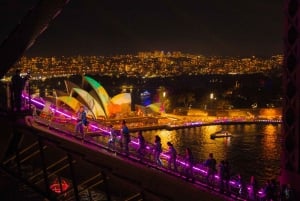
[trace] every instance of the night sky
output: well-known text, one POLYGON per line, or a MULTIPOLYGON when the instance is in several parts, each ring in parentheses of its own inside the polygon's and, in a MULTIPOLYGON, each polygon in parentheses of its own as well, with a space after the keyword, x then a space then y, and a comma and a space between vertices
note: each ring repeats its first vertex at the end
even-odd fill
MULTIPOLYGON (((283 1, 273 0, 254 0, 250 1, 234 0, 71 0, 56 19, 51 23, 49 27, 38 39, 34 46, 24 54, 28 56, 34 56, 111 55, 131 53, 135 54, 140 51, 151 51, 155 50, 172 51, 180 51, 186 53, 223 56, 269 56, 283 53, 283 1)), ((2 42, 27 12, 30 8, 34 6, 37 0, 0 0, 0 41, 2 42)))

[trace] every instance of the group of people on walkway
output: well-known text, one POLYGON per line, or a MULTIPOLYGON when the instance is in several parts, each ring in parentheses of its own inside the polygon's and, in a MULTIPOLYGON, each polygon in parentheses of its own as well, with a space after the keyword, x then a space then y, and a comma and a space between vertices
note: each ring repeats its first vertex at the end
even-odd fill
MULTIPOLYGON (((118 132, 114 129, 113 125, 110 125, 109 128, 109 135, 110 137, 108 141, 108 148, 114 151, 116 151, 116 145, 117 141, 119 142, 120 148, 125 154, 125 155, 129 155, 129 144, 131 141, 130 133, 125 120, 123 120, 122 123, 120 131, 120 138, 118 139, 118 132)), ((142 135, 140 138, 141 141, 144 140, 142 135)), ((142 153, 141 150, 139 150, 140 154, 142 153)), ((141 142, 141 144, 145 143, 145 141, 143 142, 141 142)))
MULTIPOLYGON (((131 141, 129 130, 124 119, 123 119, 121 127, 120 132, 114 129, 112 124, 109 127, 109 133, 108 148, 113 151, 116 151, 116 143, 118 142, 121 150, 125 155, 129 155, 129 144, 131 141)), ((168 150, 163 154, 167 159, 167 165, 168 169, 173 171, 178 172, 177 157, 177 152, 174 146, 171 142, 167 142, 168 150)), ((161 159, 161 155, 163 151, 161 139, 157 134, 154 140, 153 147, 151 147, 153 156, 154 163, 159 167, 163 166, 161 159)), ((193 174, 194 157, 190 148, 186 148, 185 157, 185 168, 186 176, 187 180, 192 179, 190 180, 195 181, 193 174)), ((147 148, 145 139, 142 133, 142 131, 138 131, 137 136, 137 144, 136 153, 141 162, 149 151, 147 148)))
POLYGON ((88 121, 86 115, 86 113, 84 109, 84 106, 80 106, 79 111, 77 113, 77 123, 75 127, 75 132, 76 134, 80 133, 84 139, 85 134, 84 131, 84 127, 88 125, 88 121))
MULTIPOLYGON (((208 187, 211 188, 217 187, 221 193, 225 193, 229 196, 233 191, 230 184, 231 172, 228 160, 221 160, 218 165, 213 153, 210 153, 203 164, 206 168, 206 174, 205 181, 208 187), (219 179, 214 179, 217 174, 219 179)), ((116 142, 119 142, 120 148, 125 155, 129 156, 129 144, 131 141, 130 133, 125 120, 123 120, 119 132, 114 129, 112 124, 109 127, 109 133, 110 137, 108 141, 108 148, 116 152, 116 142)), ((264 198, 262 199, 269 201, 275 201, 277 196, 279 196, 288 201, 295 201, 293 191, 290 185, 286 185, 280 192, 280 195, 277 195, 279 191, 275 189, 275 182, 270 180, 266 184, 262 190, 264 198)), ((246 193, 241 191, 246 191, 248 201, 249 200, 257 200, 258 189, 256 179, 252 176, 246 189, 244 185, 241 176, 238 174, 236 181, 238 185, 237 194, 246 193)), ((184 161, 184 175, 187 180, 195 181, 193 168, 195 164, 194 158, 191 150, 188 146, 185 150, 184 161)), ((167 142, 168 150, 164 153, 164 157, 167 159, 167 168, 172 171, 178 172, 177 151, 171 142, 167 142)), ((152 150, 154 163, 159 167, 163 166, 161 159, 161 155, 163 152, 161 138, 156 134, 152 150)), ((145 139, 141 131, 138 131, 137 138, 137 145, 136 151, 138 158, 142 161, 147 153, 148 153, 145 139)), ((83 105, 78 112, 78 121, 75 129, 77 134, 79 132, 84 135, 83 127, 88 123, 83 105)))

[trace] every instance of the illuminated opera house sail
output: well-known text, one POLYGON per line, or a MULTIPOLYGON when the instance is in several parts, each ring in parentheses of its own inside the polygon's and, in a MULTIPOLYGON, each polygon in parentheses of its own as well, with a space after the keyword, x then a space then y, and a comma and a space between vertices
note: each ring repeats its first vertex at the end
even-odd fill
POLYGON ((88 76, 83 76, 83 85, 84 86, 80 87, 73 83, 69 81, 65 81, 67 95, 58 96, 57 99, 60 104, 64 104, 66 105, 75 112, 77 112, 82 104, 87 108, 87 115, 94 119, 104 119, 116 116, 118 114, 125 114, 130 112, 131 106, 131 93, 121 93, 111 98, 110 97, 104 87, 98 82, 92 78, 88 76))

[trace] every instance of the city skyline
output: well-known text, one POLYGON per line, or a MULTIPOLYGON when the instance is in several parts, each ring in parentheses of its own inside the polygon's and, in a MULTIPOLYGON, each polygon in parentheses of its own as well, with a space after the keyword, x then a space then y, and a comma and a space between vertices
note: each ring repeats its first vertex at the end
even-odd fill
MULTIPOLYGON (((53 21, 45 32, 39 37, 34 46, 25 53, 26 56, 93 55, 113 55, 157 50, 170 51, 179 51, 205 55, 234 56, 270 56, 282 53, 283 11, 280 2, 263 1, 241 2, 236 0, 224 1, 168 1, 154 1, 148 2, 132 1, 128 2, 120 1, 99 1, 93 0, 85 1, 71 0, 65 7, 60 15, 53 21)), ((36 4, 37 0, 29 0, 25 2, 18 0, 4 0, 1 4, 1 25, 0 38, 1 44, 31 7, 36 4)))
POLYGON ((109 57, 101 56, 72 56, 68 57, 64 56, 56 57, 22 57, 10 70, 7 74, 7 77, 14 74, 16 68, 21 69, 22 73, 31 72, 31 79, 37 79, 55 77, 62 77, 80 74, 100 74, 110 76, 145 77, 174 77, 182 75, 222 75, 229 74, 233 75, 240 74, 252 74, 256 73, 271 74, 280 72, 283 55, 275 55, 269 58, 265 58, 251 57, 247 58, 231 57, 215 57, 217 56, 208 57, 177 52, 168 53, 166 54, 160 51, 153 52, 141 52, 136 55, 121 55, 109 57))

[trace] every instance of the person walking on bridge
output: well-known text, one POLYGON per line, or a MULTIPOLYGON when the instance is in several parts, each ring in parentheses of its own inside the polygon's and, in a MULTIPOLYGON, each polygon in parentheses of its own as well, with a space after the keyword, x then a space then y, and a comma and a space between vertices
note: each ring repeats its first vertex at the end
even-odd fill
POLYGON ((167 144, 169 148, 168 152, 165 153, 169 155, 168 164, 168 168, 171 169, 172 164, 174 169, 177 173, 177 166, 176 162, 177 154, 176 150, 171 142, 167 142, 167 144))
POLYGON ((84 129, 83 129, 86 124, 87 126, 87 122, 86 113, 84 110, 84 106, 80 106, 79 110, 77 114, 77 123, 75 129, 76 135, 79 131, 82 136, 82 139, 84 139, 84 129))
POLYGON ((115 150, 116 135, 115 129, 114 131, 113 125, 110 125, 109 128, 110 140, 109 138, 108 144, 108 148, 113 150, 114 152, 115 150))
POLYGON ((186 178, 187 182, 190 178, 191 179, 193 183, 194 181, 193 168, 194 162, 194 158, 191 150, 188 146, 185 151, 185 157, 186 165, 185 170, 186 178))
POLYGON ((161 138, 157 135, 155 136, 154 147, 154 159, 155 163, 159 166, 162 166, 162 163, 160 159, 160 154, 162 153, 162 149, 161 138))
POLYGON ((207 168, 207 172, 206 181, 208 186, 213 188, 214 180, 216 178, 214 178, 217 171, 216 168, 216 161, 213 155, 213 153, 211 153, 210 152, 209 157, 205 162, 204 164, 207 168))
POLYGON ((122 143, 124 147, 124 151, 126 155, 129 155, 129 146, 130 140, 131 142, 129 130, 126 124, 126 122, 124 119, 122 122, 121 131, 122 143))
POLYGON ((144 138, 142 134, 142 131, 138 131, 138 140, 139 146, 137 150, 138 155, 141 161, 142 160, 143 160, 145 153, 146 143, 144 138))

